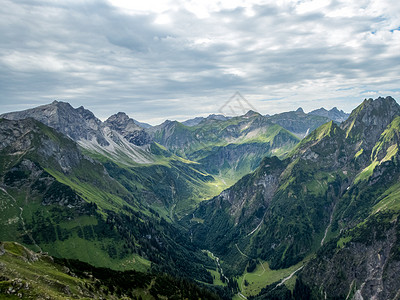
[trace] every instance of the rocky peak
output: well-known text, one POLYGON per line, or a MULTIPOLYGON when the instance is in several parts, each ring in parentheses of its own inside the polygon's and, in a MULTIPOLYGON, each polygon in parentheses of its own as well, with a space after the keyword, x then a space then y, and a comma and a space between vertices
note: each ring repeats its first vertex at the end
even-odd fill
POLYGON ((202 122, 202 121, 206 119, 203 117, 195 117, 195 118, 187 120, 182 122, 183 125, 191 127, 191 126, 195 126, 202 122))
POLYGON ((111 116, 104 122, 104 126, 108 127, 113 130, 114 130, 123 136, 126 140, 135 145, 140 146, 150 143, 151 139, 148 133, 142 128, 135 123, 135 120, 131 119, 126 113, 122 112, 118 112, 118 113, 111 116))
POLYGON ((330 111, 334 113, 339 113, 340 112, 337 107, 333 107, 330 111))
MULTIPOLYGON (((225 121, 231 118, 232 117, 228 117, 221 114, 211 114, 205 118, 202 117, 193 119, 191 120, 196 120, 197 122, 196 126, 197 125, 201 125, 210 124, 216 121, 225 121)), ((182 124, 187 125, 185 122, 182 124)))
POLYGON ((124 126, 124 125, 128 125, 135 128, 140 129, 140 128, 147 129, 153 127, 149 124, 140 122, 136 120, 131 118, 124 112, 118 112, 118 113, 111 116, 104 122, 106 123, 111 124, 118 124, 124 126))
POLYGON ((257 116, 261 116, 259 113, 252 110, 250 110, 242 117, 248 118, 257 116))
POLYGON ((315 114, 322 115, 322 114, 327 115, 329 111, 326 109, 322 107, 320 108, 315 110, 309 113, 311 114, 315 114))
POLYGON ((133 119, 129 118, 127 114, 122 112, 118 112, 118 113, 111 116, 103 123, 105 124, 116 130, 124 131, 128 131, 141 130, 141 128, 137 125, 136 124, 133 119))
POLYGON ((206 119, 216 120, 220 120, 224 121, 229 119, 229 117, 227 117, 221 114, 210 114, 206 119))
POLYGON ((34 151, 38 154, 39 160, 43 160, 47 162, 51 160, 57 163, 60 169, 65 173, 69 172, 74 166, 78 165, 83 158, 82 154, 78 150, 75 142, 69 138, 53 129, 49 128, 31 117, 26 119, 18 120, 5 120, 0 123, 0 150, 6 148, 12 153, 18 153, 16 152, 26 153, 34 151))
POLYGON ((90 140, 95 139, 103 146, 108 145, 107 141, 100 135, 99 130, 101 125, 101 121, 95 117, 93 113, 81 107, 74 109, 69 103, 56 100, 49 104, 22 111, 3 114, 1 117, 12 120, 19 120, 28 118, 32 118, 50 127, 51 127, 77 141, 82 140, 90 140))
MULTIPOLYGON (((94 114, 89 110, 86 109, 82 106, 81 106, 75 110, 77 111, 76 112, 81 115, 81 116, 85 118, 85 120, 92 120, 96 123, 99 124, 102 122, 97 118, 96 118, 94 114)), ((72 106, 71 108, 73 109, 72 106)))
POLYGON ((120 123, 125 122, 129 120, 129 116, 126 113, 122 112, 118 112, 118 113, 111 116, 105 121, 108 122, 114 122, 116 121, 120 123))
POLYGON ((161 124, 155 127, 168 128, 172 128, 178 125, 179 124, 180 124, 179 122, 175 120, 176 121, 167 120, 165 121, 161 124))
POLYGON ((304 109, 303 111, 302 107, 300 107, 295 111, 299 113, 304 113, 304 109))
POLYGON ((338 123, 341 123, 346 120, 349 116, 350 115, 346 113, 342 110, 340 110, 336 107, 335 107, 330 110, 329 111, 324 108, 317 109, 310 112, 309 115, 313 115, 326 117, 338 123))
POLYGON ((306 160, 317 162, 327 168, 336 167, 339 162, 338 158, 340 149, 344 139, 344 132, 335 122, 331 121, 319 127, 313 131, 299 143, 296 149, 293 153, 292 160, 301 157, 306 160))
POLYGON ((364 145, 372 146, 376 143, 384 129, 389 125, 396 116, 400 115, 400 105, 391 97, 380 97, 374 100, 370 99, 366 100, 352 112, 349 118, 342 124, 341 128, 346 132, 346 136, 350 141, 363 144, 364 145))

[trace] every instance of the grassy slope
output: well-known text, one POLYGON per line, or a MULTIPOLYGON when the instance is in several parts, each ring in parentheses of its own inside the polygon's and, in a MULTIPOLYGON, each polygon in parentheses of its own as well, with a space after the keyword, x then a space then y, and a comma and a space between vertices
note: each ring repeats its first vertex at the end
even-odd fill
POLYGON ((0 299, 53 299, 57 300, 66 299, 139 299, 169 299, 175 297, 189 299, 220 299, 217 295, 188 281, 178 280, 170 276, 160 274, 152 275, 134 271, 126 272, 121 272, 104 269, 99 269, 78 261, 55 260, 51 257, 43 254, 37 254, 16 243, 6 242, 0 244, 0 299))
MULTIPOLYGON (((84 296, 86 292, 88 298, 90 293, 85 287, 85 283, 90 282, 65 274, 60 266, 55 265, 50 257, 36 255, 23 247, 15 243, 5 243, 1 245, 4 247, 5 252, 0 258, 2 273, 3 277, 0 282, 0 295, 5 298, 10 287, 17 291, 11 294, 19 293, 26 299, 36 299, 45 296, 55 299, 65 299, 70 297, 64 291, 68 285, 71 293, 84 296), (80 289, 86 291, 81 294, 80 289), (18 278, 18 281, 13 281, 14 278, 18 278)), ((18 297, 9 295, 9 299, 18 299, 18 297)))
MULTIPOLYGON (((149 262, 142 259, 137 259, 135 264, 126 264, 131 261, 138 255, 132 255, 123 259, 110 259, 109 255, 105 249, 113 246, 117 248, 122 247, 118 241, 111 239, 99 241, 91 238, 85 238, 82 233, 86 230, 93 231, 93 226, 97 225, 98 219, 92 215, 84 217, 80 216, 73 209, 56 205, 45 206, 41 205, 43 194, 32 188, 37 175, 24 171, 27 174, 21 174, 22 178, 15 178, 17 185, 4 186, 0 191, 0 199, 2 206, 0 213, 1 220, 6 220, 0 234, 0 240, 13 240, 28 243, 32 249, 48 251, 54 255, 72 258, 79 258, 98 266, 113 267, 117 269, 130 269, 135 268, 143 270, 149 268, 149 262), (54 242, 50 243, 36 236, 32 236, 32 232, 40 233, 38 218, 47 224, 48 233, 54 236, 54 242), (69 232, 63 236, 59 232, 69 232)), ((83 198, 88 203, 96 203, 101 211, 107 210, 120 211, 123 205, 130 205, 121 197, 127 197, 128 193, 121 185, 106 176, 101 165, 84 159, 67 174, 62 171, 57 161, 52 157, 45 159, 34 150, 24 152, 19 155, 15 155, 4 149, 1 156, 1 172, 2 178, 10 178, 12 167, 18 166, 23 160, 33 161, 46 166, 47 178, 53 178, 69 187, 83 198)), ((52 129, 38 122, 33 122, 38 128, 31 140, 39 150, 42 143, 53 143, 62 149, 68 149, 72 151, 78 151, 77 146, 69 139, 63 136, 52 129)), ((131 202, 131 207, 137 209, 138 204, 131 202)))
MULTIPOLYGON (((279 281, 287 277, 291 274, 297 270, 309 260, 307 259, 292 266, 288 268, 276 270, 270 270, 268 262, 259 263, 254 271, 250 273, 246 271, 239 277, 238 282, 241 289, 241 293, 246 296, 255 296, 266 286, 279 281), (248 284, 247 287, 244 283, 245 279, 248 284)), ((289 282, 285 282, 289 289, 292 289, 293 282, 291 281, 289 282)))
POLYGON ((169 153, 159 145, 152 145, 152 151, 157 154, 153 156, 154 162, 149 164, 137 164, 132 162, 129 166, 115 159, 110 159, 96 152, 83 151, 88 155, 102 161, 109 173, 116 181, 120 183, 137 199, 142 203, 153 208, 162 216, 169 220, 173 220, 176 216, 181 217, 191 211, 196 204, 203 200, 211 198, 219 193, 224 189, 228 187, 227 183, 215 176, 214 177, 198 169, 198 164, 169 153))
MULTIPOLYGON (((129 269, 146 270, 150 267, 150 262, 140 257, 136 254, 132 254, 121 259, 118 254, 116 259, 112 259, 106 249, 112 247, 116 249, 122 248, 123 244, 121 241, 111 238, 101 238, 97 237, 97 233, 98 218, 92 215, 82 215, 70 214, 69 209, 58 209, 54 211, 51 205, 43 209, 40 195, 29 199, 28 204, 26 200, 30 193, 29 189, 8 189, 8 192, 0 191, 0 199, 4 205, 0 214, 2 220, 7 220, 5 225, 0 233, 0 240, 14 240, 27 243, 33 249, 37 251, 41 250, 46 251, 55 256, 70 258, 77 258, 97 266, 110 267, 114 269, 124 270, 129 269), (36 234, 41 231, 38 226, 43 225, 36 220, 44 220, 42 222, 46 222, 46 230, 52 235, 54 235, 54 240, 49 241, 45 240, 36 234), (60 220, 60 216, 66 214, 70 219, 60 220), (85 237, 85 232, 91 232, 93 237, 85 237)), ((92 197, 88 200, 95 200, 92 197)))
POLYGON ((0 229, 0 240, 13 240, 23 243, 36 251, 42 250, 56 256, 79 259, 99 266, 122 270, 131 269, 148 270, 150 266, 149 260, 156 261, 155 265, 166 271, 182 271, 172 266, 189 256, 194 260, 185 265, 184 276, 195 277, 199 274, 207 278, 207 274, 199 263, 203 259, 179 236, 178 229, 171 225, 165 224, 151 208, 147 208, 131 195, 130 191, 107 175, 102 165, 80 155, 76 144, 55 131, 37 122, 34 122, 31 139, 36 147, 17 155, 13 149, 3 149, 1 160, 2 189, 0 193, 0 201, 4 204, 0 211, 1 218, 8 222, 0 229), (76 158, 68 171, 64 171, 58 162, 61 161, 51 154, 52 149, 57 149, 55 155, 61 151, 61 157, 76 158), (173 256, 172 261, 165 260, 168 255, 173 256), (37 167, 23 167, 27 163, 37 167), (43 151, 47 153, 48 157, 41 155, 43 151), (42 145, 48 147, 44 151, 42 145))

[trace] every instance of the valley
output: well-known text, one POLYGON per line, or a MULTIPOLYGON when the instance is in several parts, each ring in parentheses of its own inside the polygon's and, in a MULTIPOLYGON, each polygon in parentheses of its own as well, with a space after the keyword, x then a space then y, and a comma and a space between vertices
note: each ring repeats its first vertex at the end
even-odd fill
POLYGON ((0 115, 0 271, 0 295, 14 299, 20 295, 28 299, 48 296, 55 299, 77 298, 142 299, 320 299, 394 299, 398 298, 400 266, 400 184, 400 105, 391 97, 375 99, 366 99, 348 115, 335 108, 329 111, 321 108, 306 114, 303 109, 269 116, 250 111, 240 116, 211 115, 181 122, 168 120, 157 126, 144 125, 120 112, 101 122, 90 110, 59 101, 23 111, 0 115), (115 276, 112 280, 101 276, 102 272, 115 276), (128 286, 118 277, 127 279, 132 286, 128 286))

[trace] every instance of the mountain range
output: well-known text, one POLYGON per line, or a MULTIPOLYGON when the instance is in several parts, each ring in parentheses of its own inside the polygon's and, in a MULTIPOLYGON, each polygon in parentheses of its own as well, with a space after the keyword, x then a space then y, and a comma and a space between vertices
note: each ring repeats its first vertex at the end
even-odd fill
POLYGON ((256 171, 244 177, 233 186, 211 200, 202 202, 187 221, 195 239, 220 256, 233 275, 238 275, 255 260, 267 261, 270 269, 285 269, 294 265, 304 269, 300 273, 299 279, 302 287, 308 289, 311 298, 321 299, 327 294, 329 298, 342 299, 362 296, 366 299, 394 299, 400 285, 392 283, 400 265, 397 259, 398 243, 396 236, 399 200, 397 196, 399 185, 398 145, 400 107, 392 97, 366 100, 340 126, 331 121, 319 127, 300 142, 283 161, 275 157, 265 158, 256 171), (340 262, 349 259, 347 265, 340 262))
MULTIPOLYGON (((169 274, 165 282, 172 282, 176 288, 168 295, 183 295, 182 279, 192 281, 184 284, 203 298, 296 299, 397 299, 400 281, 399 178, 400 107, 392 97, 365 100, 349 115, 335 108, 329 111, 321 108, 307 114, 300 109, 267 117, 251 110, 242 116, 228 117, 217 115, 180 122, 168 121, 156 126, 143 126, 120 111, 103 122, 83 107, 74 108, 66 102, 57 102, 24 111, 0 115, 0 219, 3 225, 0 230, 0 240, 17 242, 31 249, 12 243, 0 245, 1 293, 28 295, 35 292, 14 289, 17 273, 21 282, 33 284, 36 290, 51 289, 59 299, 66 290, 65 277, 56 292, 49 282, 33 283, 29 275, 20 271, 17 261, 24 261, 23 257, 39 257, 22 263, 34 273, 43 267, 43 260, 57 259, 57 266, 47 266, 39 276, 49 275, 49 268, 55 268, 66 276, 73 265, 59 259, 75 259, 98 268, 109 268, 111 272, 134 270, 141 276, 148 274, 169 274), (31 250, 57 258, 43 258, 31 250)), ((162 277, 151 277, 149 283, 134 290, 92 275, 109 298, 121 296, 132 298, 147 295, 149 300, 163 295, 166 290, 151 294, 151 287, 162 277)), ((79 298, 90 294, 90 283, 79 275, 76 282, 70 284, 70 294, 79 298), (88 285, 79 295, 77 284, 88 285)), ((191 293, 189 299, 199 299, 191 293)))

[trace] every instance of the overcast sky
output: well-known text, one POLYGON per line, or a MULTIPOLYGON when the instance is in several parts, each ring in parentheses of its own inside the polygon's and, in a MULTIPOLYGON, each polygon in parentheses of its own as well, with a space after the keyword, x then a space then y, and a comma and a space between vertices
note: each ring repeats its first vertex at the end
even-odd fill
POLYGON ((293 110, 300 106, 309 111, 323 106, 328 109, 335 106, 349 112, 365 98, 391 95, 400 101, 400 0, 323 1, 257 0, 174 0, 108 0, 84 1, 2 0, 0 7, 0 113, 30 108, 56 100, 67 101, 75 107, 83 105, 102 119, 122 110, 135 119, 156 124, 166 119, 184 120, 194 116, 203 116, 223 110, 227 101, 238 91, 248 102, 242 102, 265 114, 293 110))

